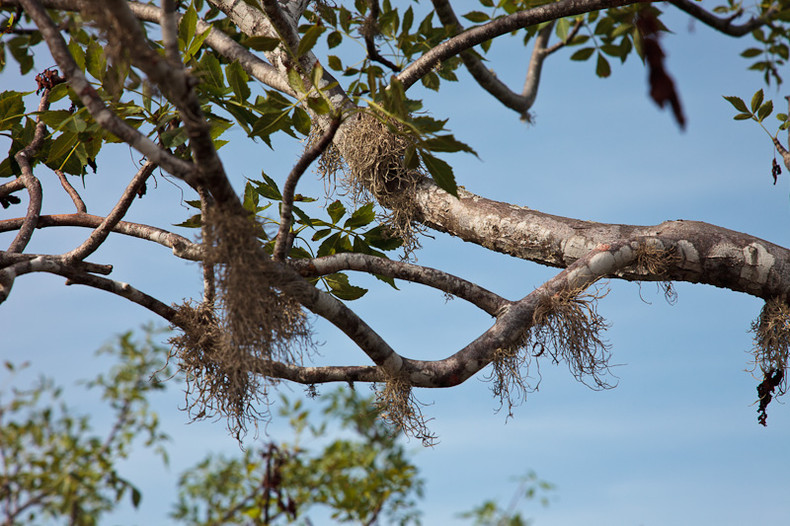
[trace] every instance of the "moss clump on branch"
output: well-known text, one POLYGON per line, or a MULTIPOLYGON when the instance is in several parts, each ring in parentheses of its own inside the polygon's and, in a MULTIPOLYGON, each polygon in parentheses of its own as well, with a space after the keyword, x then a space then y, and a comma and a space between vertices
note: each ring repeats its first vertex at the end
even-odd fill
POLYGON ((273 361, 292 364, 301 362, 304 352, 312 348, 308 319, 298 303, 288 293, 288 284, 284 283, 274 264, 261 249, 257 237, 261 227, 250 217, 229 214, 219 210, 209 210, 204 215, 204 263, 214 270, 216 285, 216 305, 202 304, 196 308, 187 303, 180 307, 174 324, 184 332, 170 341, 188 380, 188 409, 199 418, 220 413, 228 418, 229 429, 238 437, 246 431, 246 424, 267 416, 256 407, 265 404, 268 384, 267 367, 273 361))
POLYGON ((402 430, 406 435, 414 437, 422 441, 425 446, 435 445, 437 437, 427 427, 425 418, 420 408, 420 402, 414 398, 411 384, 406 379, 393 377, 387 380, 383 388, 376 390, 375 402, 380 414, 381 418, 402 430))
POLYGON ((757 319, 752 323, 751 330, 754 334, 754 353, 755 357, 754 370, 759 369, 762 376, 762 382, 757 386, 758 396, 758 422, 765 426, 767 422, 766 410, 773 397, 783 395, 787 389, 788 354, 790 353, 790 305, 777 298, 767 300, 757 319))
POLYGON ((500 401, 500 410, 504 405, 508 405, 508 417, 512 416, 512 408, 526 400, 527 394, 535 390, 528 382, 528 371, 531 354, 524 350, 521 345, 508 348, 499 348, 495 350, 492 362, 492 372, 485 378, 492 382, 491 391, 500 401))
MULTIPOLYGON (((418 228, 415 224, 416 208, 414 204, 416 186, 422 176, 419 170, 408 169, 405 165, 406 152, 415 144, 404 134, 398 133, 397 125, 371 112, 361 112, 348 119, 343 129, 342 140, 342 158, 345 168, 345 184, 354 200, 366 201, 372 197, 390 211, 382 218, 394 236, 404 239, 404 249, 407 254, 419 247, 417 238, 418 228)), ((331 178, 343 163, 339 162, 337 150, 331 150, 319 166, 323 177, 331 178)))
POLYGON ((663 291, 666 301, 673 306, 677 301, 678 296, 671 282, 666 279, 670 266, 677 260, 677 256, 674 247, 669 249, 646 242, 640 242, 635 252, 636 258, 635 268, 638 273, 651 277, 658 278, 660 287, 663 291))
POLYGON ((575 378, 583 382, 590 377, 595 388, 607 388, 612 387, 604 378, 608 372, 609 348, 601 334, 609 327, 604 318, 597 313, 597 301, 607 294, 607 290, 590 293, 583 293, 577 289, 557 293, 552 295, 546 294, 541 297, 533 314, 533 326, 527 335, 526 348, 539 349, 535 356, 548 352, 555 362, 565 361, 575 378))

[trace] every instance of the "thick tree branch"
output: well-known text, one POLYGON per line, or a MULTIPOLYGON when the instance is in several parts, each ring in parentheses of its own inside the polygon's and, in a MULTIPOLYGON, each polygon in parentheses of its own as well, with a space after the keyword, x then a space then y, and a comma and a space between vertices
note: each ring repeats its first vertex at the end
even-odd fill
POLYGON ((775 5, 766 10, 762 15, 755 17, 740 25, 733 24, 735 17, 721 18, 706 10, 700 7, 699 3, 689 0, 668 0, 668 2, 709 26, 716 30, 728 35, 738 37, 743 36, 763 25, 767 24, 771 17, 776 14, 779 10, 775 5))
POLYGON ((289 261, 290 265, 299 271, 302 276, 309 277, 323 276, 344 270, 351 270, 380 275, 426 285, 463 299, 477 306, 492 316, 496 316, 500 310, 513 303, 478 285, 440 270, 408 263, 357 253, 341 253, 314 259, 300 259, 289 261))
POLYGON ((433 48, 414 62, 398 75, 398 79, 402 82, 407 89, 426 74, 440 62, 482 43, 512 31, 545 22, 608 8, 641 3, 636 0, 562 0, 556 3, 549 4, 518 12, 469 29, 433 48))
POLYGON ((48 46, 53 57, 74 91, 99 125, 109 131, 175 176, 184 180, 191 185, 196 184, 194 167, 189 163, 178 158, 161 149, 152 141, 126 123, 106 107, 96 91, 89 83, 72 57, 62 36, 38 0, 18 0, 36 24, 48 46))
POLYGON ((318 141, 303 154, 288 176, 282 190, 281 219, 273 253, 273 260, 283 261, 290 249, 291 241, 290 233, 293 219, 293 201, 296 187, 300 178, 307 169, 326 149, 330 145, 341 122, 341 116, 336 116, 331 122, 329 128, 325 131, 318 141))
POLYGON ((615 277, 630 280, 675 280, 708 284, 750 294, 765 299, 776 297, 790 299, 790 250, 755 237, 698 221, 670 221, 654 226, 619 225, 577 220, 543 213, 527 208, 486 199, 459 188, 459 199, 447 194, 427 178, 418 187, 415 203, 426 225, 496 251, 549 266, 566 267, 598 245, 621 243, 624 239, 659 238, 668 250, 673 249, 675 254, 664 275, 651 275, 634 270, 622 270, 615 277), (509 232, 503 237, 500 232, 509 232))
POLYGON ((86 241, 71 251, 66 253, 62 256, 65 261, 69 263, 83 259, 97 250, 120 221, 126 214, 139 189, 153 172, 156 167, 154 163, 148 162, 142 166, 124 192, 120 200, 98 227, 94 230, 86 241))
MULTIPOLYGON (((181 236, 156 227, 128 222, 120 221, 113 227, 112 231, 140 239, 151 241, 171 249, 176 257, 194 261, 202 260, 202 250, 200 246, 181 236)), ((81 227, 97 229, 107 218, 81 213, 75 214, 49 215, 40 216, 37 228, 54 227, 81 227)), ((0 232, 5 232, 17 230, 22 226, 25 218, 13 218, 5 220, 0 220, 0 232)))

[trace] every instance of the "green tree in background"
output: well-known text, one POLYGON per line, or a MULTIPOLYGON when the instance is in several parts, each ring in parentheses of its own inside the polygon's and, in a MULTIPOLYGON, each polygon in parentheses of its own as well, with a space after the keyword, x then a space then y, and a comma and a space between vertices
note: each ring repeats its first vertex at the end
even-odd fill
MULTIPOLYGON (((198 526, 234 524, 257 525, 298 523, 311 525, 310 516, 331 516, 332 522, 359 524, 419 524, 418 500, 422 497, 423 483, 398 431, 379 418, 369 399, 349 389, 338 389, 323 395, 319 415, 311 414, 301 403, 281 398, 279 412, 289 423, 294 435, 290 442, 263 441, 233 457, 211 455, 180 476, 178 500, 170 517, 178 523, 198 526)), ((125 478, 118 468, 119 461, 134 458, 135 448, 151 448, 167 464, 168 439, 156 414, 150 409, 148 397, 168 385, 159 381, 172 373, 166 365, 167 349, 154 343, 156 335, 149 332, 144 340, 136 343, 129 332, 99 352, 116 362, 109 373, 84 384, 92 392, 97 389, 113 417, 106 420, 104 435, 94 429, 97 418, 76 412, 52 381, 41 377, 27 390, 7 383, 24 368, 5 363, 10 378, 5 378, 0 396, 0 519, 5 526, 46 523, 79 526, 102 524, 102 518, 128 496, 135 508, 143 504, 144 488, 125 478)), ((494 524, 480 519, 493 516, 489 513, 474 512, 478 524, 494 524)), ((508 517, 519 516, 513 509, 508 517)), ((482 507, 496 506, 492 501, 482 507)))

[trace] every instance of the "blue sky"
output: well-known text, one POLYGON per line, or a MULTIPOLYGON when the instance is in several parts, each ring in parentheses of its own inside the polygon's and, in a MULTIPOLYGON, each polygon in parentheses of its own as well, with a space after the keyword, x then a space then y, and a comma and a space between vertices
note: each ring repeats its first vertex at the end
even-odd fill
MULTIPOLYGON (((510 479, 531 469, 558 487, 548 509, 529 503, 523 510, 541 525, 624 525, 781 523, 786 518, 789 412, 787 405, 771 404, 767 429, 757 425, 755 380, 748 371, 751 343, 748 329, 763 303, 752 297, 706 286, 678 284, 679 302, 668 306, 654 284, 610 283, 611 292, 598 307, 612 325, 608 333, 619 386, 609 391, 593 391, 573 380, 565 366, 542 365, 540 387, 506 422, 481 375, 452 390, 416 392, 441 442, 431 450, 410 442, 427 483, 424 524, 449 524, 456 513, 491 497, 508 503, 517 485, 510 479)), ((562 51, 547 62, 535 109, 536 123, 528 127, 475 86, 463 71, 460 83, 445 85, 438 95, 415 86, 411 96, 425 97, 425 106, 481 155, 448 155, 460 184, 478 194, 559 215, 612 223, 652 224, 671 219, 696 219, 752 234, 789 247, 790 191, 787 174, 771 186, 772 143, 756 124, 732 121, 733 110, 721 95, 751 96, 762 81, 738 55, 749 43, 719 35, 675 12, 666 21, 675 34, 663 38, 669 73, 674 76, 689 124, 681 133, 668 112, 657 109, 647 95, 646 72, 635 56, 606 79, 596 78, 593 63, 572 63, 562 51)), ((0 359, 31 360, 34 369, 65 382, 94 375, 102 366, 92 352, 114 335, 154 319, 147 311, 105 293, 81 287, 64 287, 62 278, 30 274, 16 281, 11 297, 0 309, 0 359)), ((417 285, 401 284, 399 292, 360 277, 372 290, 352 306, 398 351, 412 358, 438 358, 454 352, 490 326, 492 319, 468 305, 417 285)), ((154 459, 139 458, 125 466, 127 476, 144 490, 141 511, 121 510, 112 523, 163 524, 178 473, 213 451, 238 452, 238 448, 221 423, 188 423, 175 388, 156 402, 160 415, 174 439, 170 470, 163 472, 154 459)), ((556 272, 435 233, 423 239, 418 263, 450 271, 512 299, 523 297, 556 272)), ((92 260, 115 264, 114 276, 171 303, 199 295, 199 267, 173 259, 163 247, 112 237, 92 260)), ((272 152, 263 144, 254 149, 240 141, 220 151, 237 188, 262 169, 282 182, 302 146, 282 141, 272 152)), ((81 192, 90 212, 100 214, 110 208, 133 172, 137 155, 117 146, 81 192)), ((127 219, 169 228, 191 214, 180 202, 193 197, 159 175, 156 188, 134 204, 127 219)), ((320 363, 366 363, 360 351, 334 329, 318 321, 315 329, 322 344, 320 363)), ((495 45, 491 66, 510 86, 521 86, 528 52, 505 42, 495 45)), ((29 251, 55 252, 75 246, 88 231, 52 229, 37 232, 29 251)), ((42 170, 47 214, 74 210, 52 174, 42 170)), ((323 183, 311 177, 298 190, 323 197, 323 183)), ((89 412, 96 408, 95 401, 75 389, 75 403, 89 412)), ((16 77, 4 71, 2 89, 23 89, 16 77)), ((275 420, 268 429, 272 438, 283 438, 283 425, 275 420)), ((770 89, 765 92, 781 108, 784 93, 770 89)), ((299 397, 300 385, 284 391, 299 397)))

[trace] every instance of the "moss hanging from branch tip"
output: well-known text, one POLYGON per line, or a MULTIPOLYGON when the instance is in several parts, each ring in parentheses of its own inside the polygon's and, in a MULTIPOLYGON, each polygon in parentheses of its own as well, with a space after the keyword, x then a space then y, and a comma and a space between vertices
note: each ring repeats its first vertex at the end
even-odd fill
POLYGON ((419 401, 414 398, 411 385, 406 379, 393 377, 387 380, 383 388, 376 390, 376 404, 382 418, 403 431, 407 435, 421 440, 424 446, 434 446, 438 437, 428 429, 426 420, 422 413, 419 401))
POLYGON ((788 357, 790 350, 790 307, 782 300, 775 298, 766 302, 757 319, 752 323, 751 330, 754 334, 754 353, 755 357, 754 370, 759 369, 763 381, 757 386, 758 396, 758 422, 765 426, 767 422, 766 409, 774 397, 783 395, 787 390, 787 379, 788 357))

